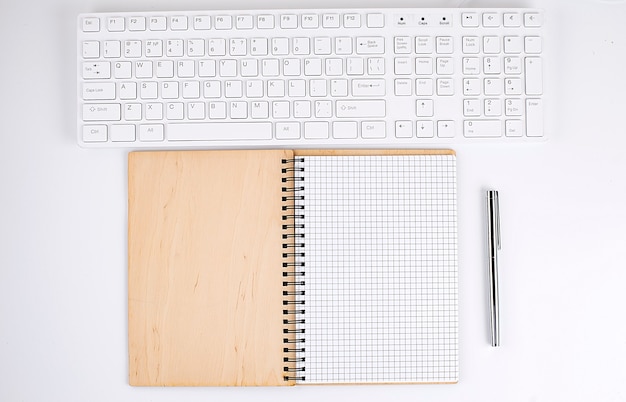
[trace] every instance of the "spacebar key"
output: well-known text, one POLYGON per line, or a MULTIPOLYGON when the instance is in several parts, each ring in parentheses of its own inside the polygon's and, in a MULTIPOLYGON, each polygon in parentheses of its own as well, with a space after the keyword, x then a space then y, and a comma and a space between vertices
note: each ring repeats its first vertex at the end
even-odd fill
POLYGON ((167 138, 171 141, 222 141, 245 140, 272 140, 272 124, 269 122, 210 122, 208 123, 170 123, 167 127, 167 138))

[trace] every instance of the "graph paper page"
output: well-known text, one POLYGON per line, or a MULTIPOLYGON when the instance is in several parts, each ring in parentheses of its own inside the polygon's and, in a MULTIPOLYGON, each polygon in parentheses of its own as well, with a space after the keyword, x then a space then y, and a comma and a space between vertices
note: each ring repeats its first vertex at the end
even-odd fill
POLYGON ((456 171, 454 155, 392 155, 386 156, 306 156, 298 165, 303 167, 303 218, 305 239, 304 258, 305 283, 299 289, 304 291, 305 322, 298 327, 304 330, 304 352, 297 355, 304 358, 303 383, 341 383, 456 382, 458 378, 458 349, 456 171))

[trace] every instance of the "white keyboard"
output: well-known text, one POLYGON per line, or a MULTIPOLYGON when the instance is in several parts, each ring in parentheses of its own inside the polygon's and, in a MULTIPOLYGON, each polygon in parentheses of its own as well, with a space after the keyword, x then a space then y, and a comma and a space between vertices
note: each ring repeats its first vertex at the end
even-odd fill
POLYGON ((156 12, 81 14, 78 18, 78 144, 89 147, 210 148, 390 148, 480 142, 527 142, 545 139, 543 116, 543 12, 535 9, 354 9, 156 12))

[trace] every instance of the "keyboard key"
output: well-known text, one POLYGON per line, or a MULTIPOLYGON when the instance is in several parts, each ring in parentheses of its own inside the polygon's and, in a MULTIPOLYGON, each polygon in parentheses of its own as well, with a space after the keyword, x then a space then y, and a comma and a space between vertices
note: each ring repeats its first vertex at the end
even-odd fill
POLYGON ((504 52, 509 54, 514 53, 514 54, 521 53, 522 51, 522 41, 521 37, 515 36, 506 36, 504 39, 504 52))
POLYGON ((294 101, 293 104, 293 116, 296 118, 310 118, 311 116, 311 102, 307 100, 300 100, 298 101, 294 101))
POLYGON ((470 36, 465 36, 467 37, 463 37, 462 51, 466 54, 478 54, 480 50, 479 42, 479 38, 478 37, 470 36))
POLYGON ((224 56, 226 53, 226 43, 225 39, 219 38, 215 38, 213 39, 209 39, 208 42, 208 54, 211 56, 224 56))
POLYGON ((232 20, 231 16, 225 15, 220 15, 215 17, 215 29, 220 30, 228 30, 232 29, 232 20))
POLYGON ((437 95, 442 96, 450 96, 454 95, 454 87, 453 80, 448 78, 440 78, 438 79, 437 80, 437 95))
POLYGON ((146 21, 145 17, 130 17, 128 20, 128 27, 129 31, 145 31, 146 29, 146 21))
POLYGON ((480 101, 477 99, 465 99, 464 102, 464 116, 470 117, 473 116, 480 116, 481 110, 480 101))
POLYGON ((121 105, 116 103, 112 103, 104 104, 96 103, 98 104, 84 104, 83 107, 82 119, 85 121, 119 121, 121 118, 121 105))
POLYGON ((498 27, 500 26, 500 22, 499 18, 498 13, 492 12, 486 12, 488 13, 483 13, 482 18, 482 22, 484 27, 498 27))
POLYGON ((322 17, 322 26, 325 28, 339 28, 340 24, 340 18, 339 14, 338 14, 332 13, 334 14, 324 14, 322 17))
POLYGON ((376 54, 384 54, 385 48, 384 44, 386 40, 382 37, 358 37, 355 39, 356 43, 356 53, 365 55, 376 54))
POLYGON ((396 79, 394 82, 394 92, 396 96, 408 96, 412 95, 412 83, 411 79, 407 78, 408 79, 396 79))
POLYGON ((464 123, 464 136, 467 137, 476 137, 474 138, 482 137, 486 138, 491 137, 498 137, 502 136, 502 124, 500 120, 465 120, 464 123))
POLYGON ((476 13, 462 13, 461 18, 461 22, 463 27, 478 27, 479 25, 479 15, 476 13))
POLYGON ((316 14, 306 14, 302 16, 302 28, 308 29, 312 29, 320 27, 319 26, 319 16, 316 14))
POLYGON ((501 100, 498 98, 494 98, 492 99, 485 99, 484 103, 484 110, 485 116, 492 117, 496 117, 502 115, 501 100))
POLYGON ((200 15, 202 16, 197 16, 193 17, 193 26, 195 30, 209 30, 211 27, 211 20, 210 16, 206 15, 200 15))
POLYGON ((84 142, 107 142, 107 125, 84 125, 83 128, 83 133, 82 138, 84 142))
POLYGON ((520 137, 524 135, 524 126, 522 120, 506 120, 505 125, 505 135, 508 137, 520 137))
POLYGON ((463 92, 465 96, 475 96, 480 95, 481 91, 480 84, 480 80, 477 78, 467 78, 463 80, 463 92))
POLYGON ((505 13, 504 16, 504 26, 507 27, 520 27, 521 23, 521 15, 518 13, 505 13))
POLYGON ((496 36, 487 36, 483 37, 483 52, 486 54, 495 54, 500 53, 500 38, 496 36))
POLYGON ((418 120, 416 123, 416 136, 419 138, 430 138, 434 137, 434 125, 433 121, 427 120, 418 120))
POLYGON ((483 66, 483 72, 486 74, 498 74, 502 71, 501 70, 500 58, 496 56, 492 57, 485 57, 483 61, 484 61, 483 66))
POLYGON ((163 124, 145 124, 139 126, 139 141, 164 141, 164 128, 163 124))
POLYGON ((361 134, 362 138, 369 139, 381 139, 386 137, 386 123, 383 121, 363 121, 361 124, 361 134))
POLYGON ((272 54, 275 55, 288 55, 289 53, 289 42, 288 38, 273 38, 272 41, 272 54))
POLYGON ((415 52, 418 54, 429 54, 433 53, 434 47, 434 41, 432 37, 428 36, 417 36, 415 39, 415 52))
POLYGON ((257 18, 257 27, 260 29, 272 29, 275 27, 275 23, 274 16, 269 14, 265 14, 263 15, 259 15, 257 18))
POLYGON ((505 79, 505 95, 521 95, 523 92, 522 84, 522 80, 519 78, 509 78, 505 79))
POLYGON ((167 27, 167 21, 165 17, 163 16, 154 16, 156 17, 151 17, 149 20, 149 29, 152 31, 165 31, 167 27))
POLYGON ((421 117, 428 117, 433 116, 434 111, 433 108, 433 100, 431 99, 418 99, 416 102, 416 116, 421 117))
POLYGON ((300 139, 300 123, 296 122, 277 122, 276 125, 276 139, 300 139))
POLYGON ((241 141, 268 140, 272 138, 272 124, 269 122, 211 122, 207 123, 172 123, 168 125, 168 139, 171 141, 241 141))
POLYGON ((361 26, 361 18, 360 14, 352 13, 348 13, 350 14, 344 14, 343 19, 343 23, 345 28, 360 28, 361 26))
POLYGON ((386 105, 384 100, 361 100, 347 101, 341 100, 336 102, 336 116, 339 117, 355 118, 362 117, 385 117, 386 111, 386 105))
POLYGON ((524 47, 525 52, 529 54, 537 54, 542 52, 542 42, 541 37, 531 36, 529 36, 525 38, 524 47))
POLYGON ((251 107, 251 117, 254 119, 265 119, 269 118, 269 103, 265 101, 260 101, 258 102, 252 102, 251 107))
POLYGON ((294 14, 284 14, 280 16, 280 27, 283 29, 294 29, 298 27, 298 16, 294 14))
POLYGON ((502 82, 500 78, 487 78, 485 79, 484 80, 484 86, 483 90, 485 95, 493 96, 494 95, 500 95, 502 92, 502 82))
POLYGON ((542 76, 542 59, 537 57, 527 57, 525 60, 525 75, 526 93, 529 95, 540 95, 543 93, 542 76))
POLYGON ((505 104, 505 115, 510 116, 522 116, 524 109, 523 102, 519 99, 506 99, 505 104))
POLYGON ((441 138, 452 138, 456 135, 455 130, 454 121, 448 120, 441 120, 437 122, 437 136, 441 138))
POLYGON ((463 74, 470 75, 476 75, 480 73, 480 63, 478 58, 476 57, 465 57, 467 58, 463 58, 463 74))
POLYGON ((82 77, 85 79, 107 79, 111 77, 110 62, 83 62, 82 77))
POLYGON ((412 49, 411 48, 411 38, 408 36, 398 36, 394 38, 394 53, 399 54, 410 54, 412 49))
POLYGON ((83 58, 88 59, 96 59, 100 57, 100 43, 97 41, 87 41, 83 42, 82 50, 82 54, 83 58))
POLYGON ((436 70, 438 75, 452 75, 454 71, 453 68, 453 59, 448 57, 438 57, 437 59, 437 63, 436 70))
POLYGON ((188 20, 186 16, 172 16, 170 20, 170 29, 173 31, 184 31, 188 29, 188 20))
POLYGON ((409 138, 413 137, 412 124, 413 123, 409 120, 403 120, 399 121, 395 121, 395 134, 397 138, 409 138))
POLYGON ((142 45, 141 41, 137 40, 128 40, 124 42, 124 56, 128 58, 138 58, 142 56, 142 45))
POLYGON ((542 137, 544 133, 543 128, 543 107, 541 99, 527 99, 526 104, 526 132, 527 136, 532 137, 542 137))
POLYGON ((424 78, 426 79, 416 79, 416 95, 419 96, 429 96, 433 95, 434 91, 434 89, 433 80, 429 78, 424 78))
POLYGON ((385 88, 385 80, 381 79, 353 79, 352 82, 352 94, 355 96, 384 96, 386 91, 385 88))
POLYGON ((358 125, 356 121, 339 121, 333 123, 333 138, 342 139, 356 139, 358 136, 358 125))
POLYGON ((135 141, 136 138, 135 125, 129 124, 131 125, 125 124, 127 125, 111 125, 111 141, 116 142, 130 142, 135 141))
POLYGON ((107 19, 107 27, 109 32, 123 32, 125 29, 125 19, 122 17, 111 17, 107 19))
POLYGON ((86 17, 82 19, 82 31, 85 32, 99 32, 100 30, 100 19, 97 17, 86 17))
POLYGON ((110 82, 102 83, 92 83, 88 82, 88 83, 83 84, 82 93, 82 98, 85 100, 114 100, 116 95, 115 90, 115 83, 110 82))
POLYGON ((374 13, 372 14, 367 14, 367 27, 370 28, 383 28, 384 26, 384 14, 374 13))
POLYGON ((505 74, 521 74, 521 59, 518 57, 505 57, 504 60, 504 70, 505 74))
POLYGON ((254 28, 253 27, 253 19, 252 15, 238 15, 235 20, 237 30, 238 29, 245 30, 254 28))
POLYGON ((329 127, 328 122, 304 122, 304 137, 308 139, 325 139, 329 137, 329 127))
POLYGON ((453 38, 451 37, 446 36, 444 37, 437 37, 436 40, 436 52, 439 54, 449 54, 453 53, 454 49, 453 42, 453 38))
POLYGON ((114 40, 103 41, 103 57, 108 58, 117 58, 121 57, 121 45, 120 41, 114 40))
POLYGON ((524 25, 527 27, 540 27, 542 24, 542 18, 541 14, 535 13, 527 13, 525 14, 524 15, 524 25))
POLYGON ((331 54, 331 39, 327 37, 316 37, 314 40, 314 54, 319 55, 327 55, 331 54))
POLYGON ((206 116, 205 104, 202 102, 191 102, 187 104, 187 117, 191 120, 204 120, 206 116))

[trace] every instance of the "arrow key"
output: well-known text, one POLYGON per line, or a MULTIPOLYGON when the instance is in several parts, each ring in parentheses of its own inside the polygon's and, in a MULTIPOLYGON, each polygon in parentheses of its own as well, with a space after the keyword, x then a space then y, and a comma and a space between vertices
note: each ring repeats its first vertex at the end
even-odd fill
POLYGON ((416 116, 419 117, 428 117, 433 116, 433 100, 431 99, 418 99, 416 102, 416 116))
POLYGON ((455 137, 455 130, 454 121, 448 120, 440 120, 437 124, 437 136, 441 138, 451 138, 455 137))
POLYGON ((432 138, 434 135, 434 126, 433 121, 423 120, 418 120, 416 123, 416 134, 418 138, 432 138))
POLYGON ((412 122, 408 120, 403 120, 399 121, 395 121, 395 136, 398 138, 408 138, 413 137, 413 133, 412 122))

